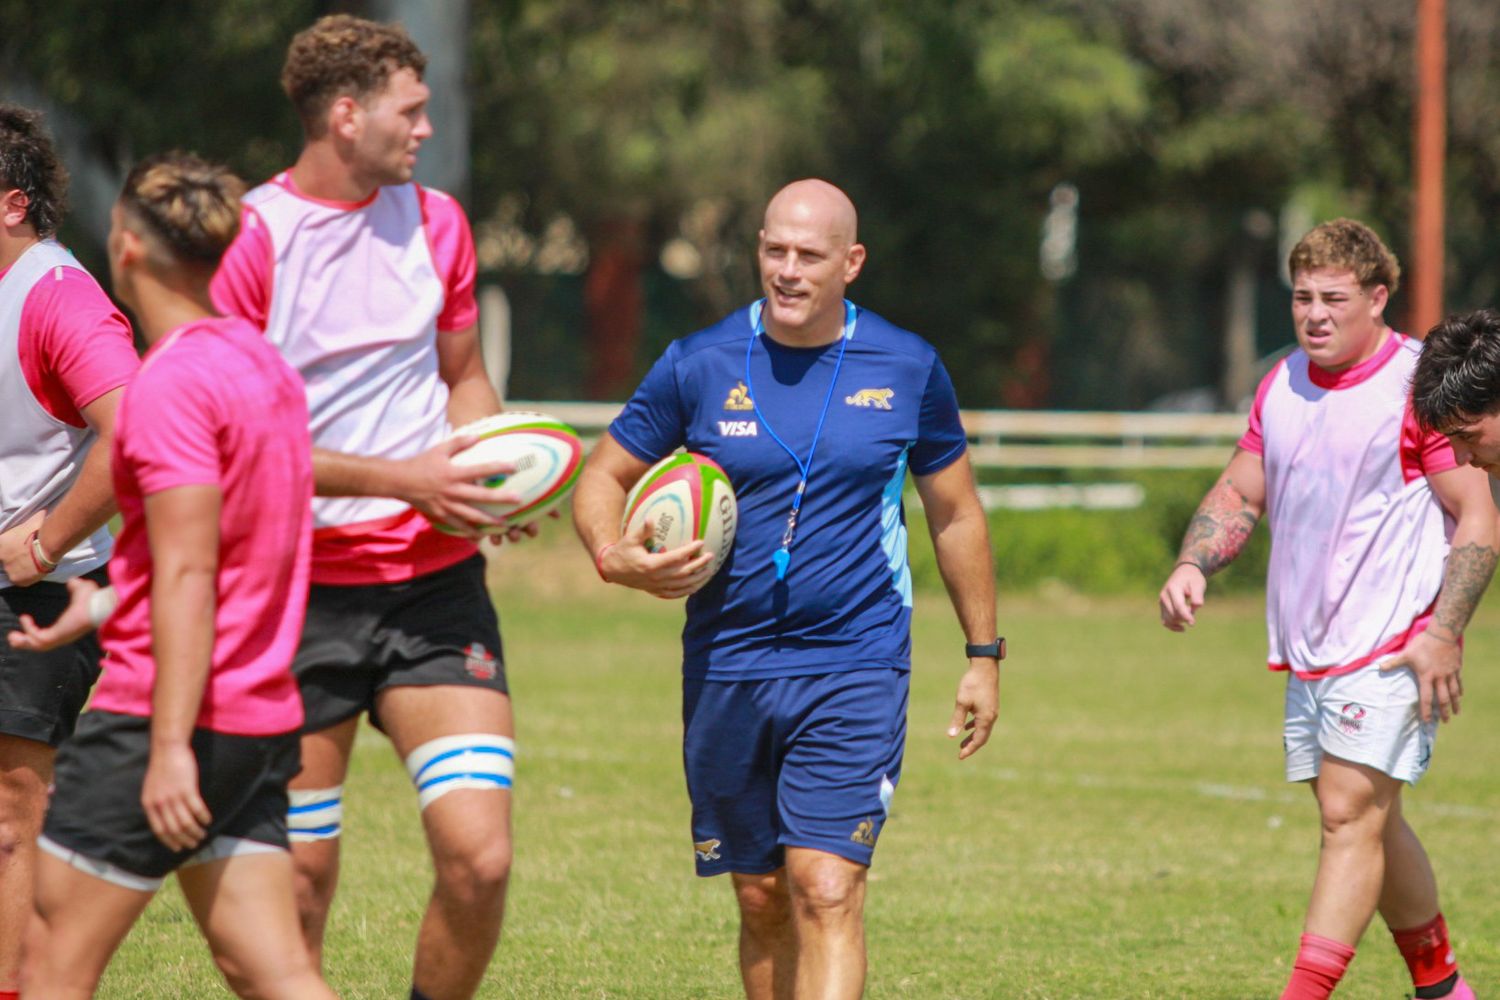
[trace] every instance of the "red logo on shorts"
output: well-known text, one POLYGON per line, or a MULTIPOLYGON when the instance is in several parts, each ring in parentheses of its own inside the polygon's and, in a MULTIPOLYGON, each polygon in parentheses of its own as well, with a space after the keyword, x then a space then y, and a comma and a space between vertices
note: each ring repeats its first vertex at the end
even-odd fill
POLYGON ((1358 734, 1362 729, 1362 721, 1367 713, 1365 708, 1355 703, 1347 703, 1341 708, 1338 723, 1341 729, 1348 735, 1358 734))
POLYGON ((481 680, 493 680, 497 673, 497 660, 482 644, 476 642, 470 644, 465 651, 466 655, 465 668, 474 678, 481 680))

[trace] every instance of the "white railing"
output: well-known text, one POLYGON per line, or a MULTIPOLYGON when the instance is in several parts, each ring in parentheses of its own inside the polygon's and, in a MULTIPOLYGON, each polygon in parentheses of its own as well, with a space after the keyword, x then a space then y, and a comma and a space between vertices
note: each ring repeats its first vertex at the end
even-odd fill
MULTIPOLYGON (((1227 462, 1247 423, 1244 415, 1186 413, 972 410, 960 414, 971 441, 971 459, 978 468, 1037 469, 1180 469, 1220 468, 1227 462)), ((547 412, 572 425, 587 441, 597 437, 620 410, 620 403, 510 401, 508 408, 547 412)))

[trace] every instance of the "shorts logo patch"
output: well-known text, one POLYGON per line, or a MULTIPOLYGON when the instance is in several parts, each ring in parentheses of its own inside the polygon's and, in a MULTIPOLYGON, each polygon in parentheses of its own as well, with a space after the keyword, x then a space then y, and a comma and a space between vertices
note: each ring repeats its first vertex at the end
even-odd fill
POLYGON ((874 848, 876 840, 875 826, 872 819, 867 818, 859 822, 849 839, 864 846, 874 848))
POLYGON ((1343 732, 1348 735, 1358 735, 1363 729, 1363 720, 1367 714, 1367 710, 1361 705, 1352 702, 1344 704, 1339 712, 1338 725, 1343 732))
POLYGON ((857 391, 853 394, 845 397, 845 401, 847 405, 863 408, 874 408, 884 410, 892 410, 890 401, 895 394, 892 388, 865 388, 857 391))
POLYGON ((700 861, 712 861, 721 859, 719 851, 721 844, 720 839, 710 839, 694 843, 695 854, 700 861))
POLYGON ((482 644, 476 642, 470 644, 465 650, 466 657, 464 666, 467 672, 477 679, 482 680, 493 680, 497 673, 497 662, 495 656, 486 649, 482 644))
POLYGON ((723 410, 736 411, 751 411, 755 408, 753 402, 748 395, 748 390, 744 382, 740 381, 730 390, 723 406, 723 410))

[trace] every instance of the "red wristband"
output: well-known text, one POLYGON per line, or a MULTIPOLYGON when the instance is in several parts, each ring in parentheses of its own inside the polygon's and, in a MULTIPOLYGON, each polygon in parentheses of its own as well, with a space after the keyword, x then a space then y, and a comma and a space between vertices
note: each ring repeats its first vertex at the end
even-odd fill
POLYGON ((594 562, 596 570, 601 580, 605 582, 609 582, 602 569, 602 560, 606 552, 615 545, 618 544, 618 540, 606 544, 599 549, 595 556, 594 562))

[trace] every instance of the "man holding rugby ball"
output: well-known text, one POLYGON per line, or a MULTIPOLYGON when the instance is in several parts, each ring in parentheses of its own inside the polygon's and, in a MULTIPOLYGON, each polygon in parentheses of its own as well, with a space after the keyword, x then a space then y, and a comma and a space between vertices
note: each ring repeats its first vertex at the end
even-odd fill
POLYGON ((360 715, 367 711, 405 762, 417 791, 437 879, 417 939, 411 997, 458 1000, 474 996, 498 941, 511 858, 510 799, 513 724, 497 620, 475 539, 507 530, 476 505, 509 501, 510 492, 477 486, 474 480, 513 471, 508 463, 455 464, 451 459, 475 440, 449 437, 450 430, 501 410, 478 347, 474 248, 467 219, 455 198, 411 182, 418 149, 431 134, 424 56, 402 27, 333 14, 295 36, 289 49, 281 81, 303 124, 306 144, 294 165, 247 195, 244 227, 213 282, 216 305, 259 326, 306 380, 314 449, 315 524, 307 618, 293 667, 306 709, 301 772, 292 782, 290 826, 303 928, 318 956, 338 873, 343 785, 360 715))
POLYGON ((901 769, 910 661, 911 586, 901 497, 908 468, 917 480, 943 576, 969 644, 949 731, 965 759, 986 743, 998 714, 998 672, 1004 644, 996 638, 993 574, 987 525, 973 482, 952 383, 931 345, 843 298, 865 262, 854 206, 843 192, 822 180, 803 180, 780 190, 767 207, 757 253, 765 298, 668 347, 592 455, 573 496, 576 527, 603 579, 666 597, 690 595, 683 638, 685 758, 698 874, 730 873, 741 913, 740 966, 749 998, 858 997, 866 969, 862 915, 867 871, 901 769), (701 540, 658 554, 645 548, 650 528, 622 538, 620 524, 627 491, 654 462, 682 446, 722 466, 737 493, 739 521, 731 551, 717 575, 701 540))

